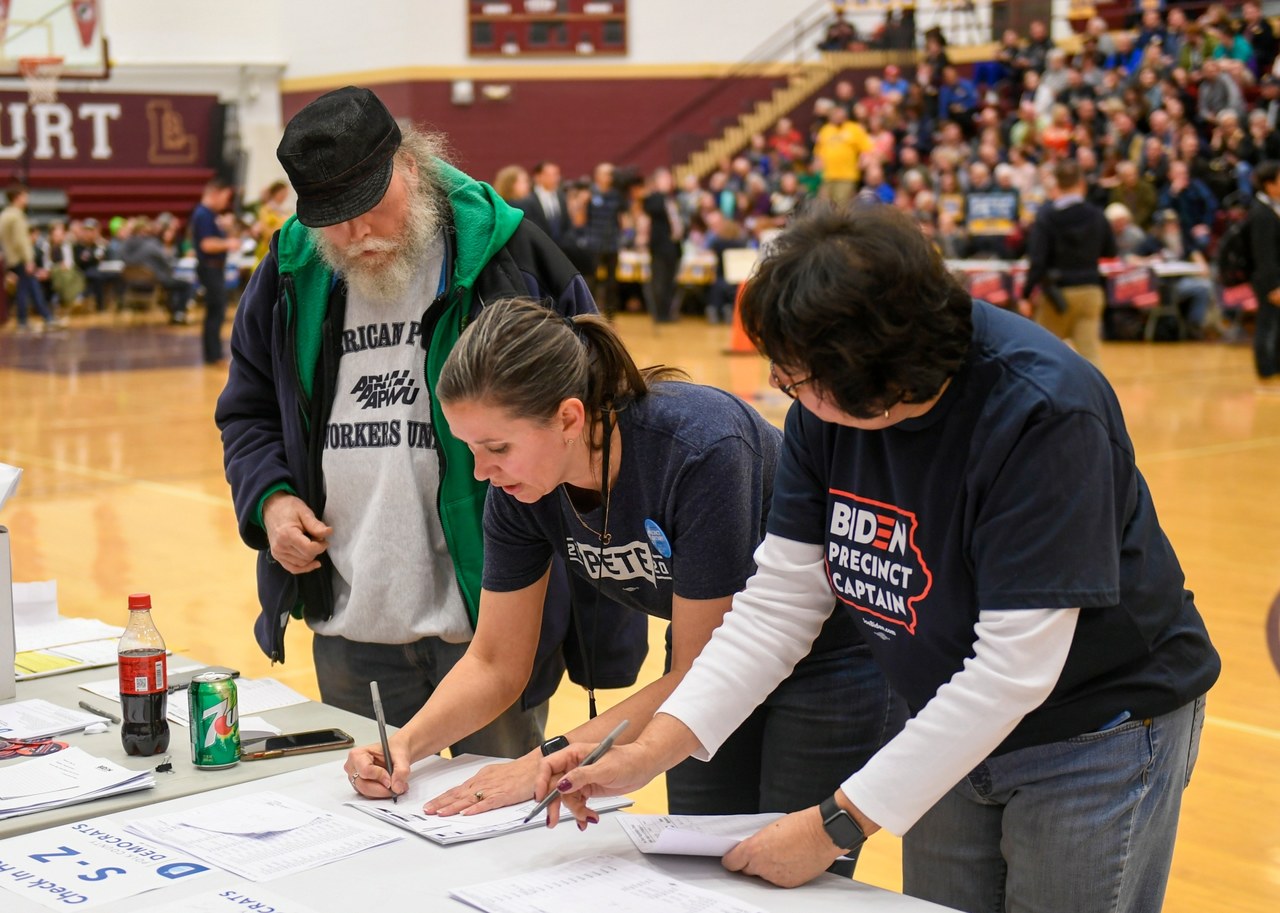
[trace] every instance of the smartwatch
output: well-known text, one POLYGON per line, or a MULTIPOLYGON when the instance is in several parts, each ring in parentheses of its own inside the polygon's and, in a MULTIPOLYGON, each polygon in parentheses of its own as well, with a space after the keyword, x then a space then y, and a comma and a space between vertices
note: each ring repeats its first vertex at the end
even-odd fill
POLYGON ((569 746, 570 742, 565 735, 559 735, 546 740, 541 745, 541 753, 544 758, 553 753, 569 746))
POLYGON ((866 837, 859 825, 849 813, 838 805, 833 794, 823 800, 819 806, 824 830, 835 845, 843 849, 848 853, 858 848, 866 841, 866 837))

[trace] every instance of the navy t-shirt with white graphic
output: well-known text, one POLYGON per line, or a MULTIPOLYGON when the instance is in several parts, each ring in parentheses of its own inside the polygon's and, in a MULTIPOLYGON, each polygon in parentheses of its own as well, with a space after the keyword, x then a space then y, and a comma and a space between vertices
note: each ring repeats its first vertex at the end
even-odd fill
POLYGON ((821 421, 797 403, 789 413, 768 531, 788 539, 824 545, 828 581, 837 598, 852 612, 894 688, 915 714, 972 657, 978 611, 1081 607, 1076 634, 1059 682, 1044 704, 1025 718, 1000 748, 1004 751, 1090 732, 1125 711, 1139 719, 1174 710, 1208 690, 1221 668, 1175 555, 1158 522, 1151 495, 1138 469, 1118 401, 1102 375, 1044 330, 1018 316, 975 301, 973 343, 964 365, 930 412, 881 431, 863 431, 821 421))
POLYGON ((603 549, 597 533, 604 528, 601 507, 575 515, 563 487, 529 506, 492 487, 486 500, 484 588, 510 592, 533 584, 544 574, 556 543, 573 576, 595 583, 598 575, 605 599, 669 620, 673 593, 689 599, 719 598, 738 592, 754 569, 752 554, 761 537, 782 434, 742 401, 723 390, 681 382, 657 382, 648 395, 631 402, 617 414, 622 443, 621 465, 609 497, 609 546, 603 549))

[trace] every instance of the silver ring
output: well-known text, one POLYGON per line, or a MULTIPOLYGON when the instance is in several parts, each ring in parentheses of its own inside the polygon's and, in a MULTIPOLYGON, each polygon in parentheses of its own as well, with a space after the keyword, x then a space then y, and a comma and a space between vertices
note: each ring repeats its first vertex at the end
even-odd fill
POLYGON ((474 797, 478 800, 484 800, 484 794, 482 790, 478 790, 474 792, 474 797))
POLYGON ((357 773, 355 773, 348 776, 352 787, 356 788, 357 781, 361 779, 360 775, 357 773))

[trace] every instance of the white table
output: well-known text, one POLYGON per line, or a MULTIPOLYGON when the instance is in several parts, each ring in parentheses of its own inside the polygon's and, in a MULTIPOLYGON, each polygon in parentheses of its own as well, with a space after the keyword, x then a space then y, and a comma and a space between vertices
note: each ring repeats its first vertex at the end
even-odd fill
MULTIPOLYGON (((307 904, 321 913, 349 910, 426 911, 446 913, 471 909, 447 897, 450 889, 550 867, 599 853, 617 855, 697 886, 731 895, 769 911, 791 913, 795 911, 879 913, 939 913, 943 907, 828 874, 798 889, 782 890, 755 878, 727 873, 716 859, 641 855, 614 819, 625 812, 604 814, 600 822, 583 833, 567 821, 552 831, 538 829, 444 848, 341 805, 354 797, 341 774, 341 760, 323 766, 235 786, 198 796, 190 796, 113 817, 115 821, 170 812, 237 795, 272 790, 404 836, 402 840, 309 871, 264 883, 269 892, 307 904)), ((158 906, 179 912, 183 898, 230 883, 249 889, 254 884, 219 872, 92 909, 108 913, 158 906)), ((33 913, 47 909, 17 895, 0 890, 0 907, 8 913, 33 913)), ((6 844, 0 840, 0 857, 6 844)))
MULTIPOLYGON (((155 773, 156 787, 0 821, 0 838, 223 787, 329 762, 334 758, 345 758, 345 752, 303 754, 241 763, 226 769, 204 770, 192 765, 188 728, 170 723, 171 740, 167 752, 174 768, 172 773, 155 773)), ((310 701, 261 714, 262 718, 288 732, 333 727, 341 728, 353 736, 357 745, 376 742, 379 738, 375 721, 322 703, 310 701)), ((79 685, 112 677, 116 672, 114 665, 17 683, 17 700, 40 698, 74 709, 81 699, 117 713, 118 705, 81 689, 79 685)), ((141 758, 124 753, 118 724, 110 724, 105 734, 70 733, 56 739, 135 770, 154 768, 164 757, 141 758)), ((197 661, 175 655, 170 657, 171 668, 197 661)), ((169 700, 187 701, 186 690, 169 695, 169 700)), ((0 761, 0 766, 21 763, 16 759, 0 761)))

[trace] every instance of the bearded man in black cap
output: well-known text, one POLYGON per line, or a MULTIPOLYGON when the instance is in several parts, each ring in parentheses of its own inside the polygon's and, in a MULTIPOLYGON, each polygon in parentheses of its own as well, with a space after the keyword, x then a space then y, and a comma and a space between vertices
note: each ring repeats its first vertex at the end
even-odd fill
MULTIPOLYGON (((243 294, 232 335, 229 377, 216 409, 241 537, 258 552, 258 586, 262 612, 255 627, 259 644, 272 660, 284 661, 284 629, 290 617, 302 617, 315 633, 313 651, 323 701, 371 716, 370 681, 378 681, 387 720, 400 727, 419 709, 464 652, 474 629, 482 566, 481 519, 487 485, 474 479, 471 452, 450 434, 433 392, 443 363, 465 325, 489 302, 530 295, 567 316, 597 311, 584 280, 555 245, 489 188, 450 166, 440 157, 441 137, 400 125, 369 89, 345 87, 310 102, 288 124, 276 153, 298 195, 296 215, 281 228, 243 294)), ((515 758, 541 745, 547 701, 564 668, 559 647, 568 627, 567 596, 552 581, 537 665, 522 701, 453 750, 515 758)), ((600 668, 595 681, 605 687, 609 670, 600 668)))

